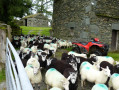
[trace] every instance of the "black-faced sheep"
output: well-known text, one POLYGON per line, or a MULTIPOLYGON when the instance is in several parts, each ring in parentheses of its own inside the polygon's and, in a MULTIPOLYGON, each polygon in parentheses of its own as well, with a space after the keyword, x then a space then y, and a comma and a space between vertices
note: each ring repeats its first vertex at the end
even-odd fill
POLYGON ((70 76, 69 82, 70 82, 69 86, 69 90, 77 90, 78 84, 78 72, 76 71, 72 68, 67 68, 66 70, 65 68, 63 75, 66 77, 64 78, 68 78, 70 76))

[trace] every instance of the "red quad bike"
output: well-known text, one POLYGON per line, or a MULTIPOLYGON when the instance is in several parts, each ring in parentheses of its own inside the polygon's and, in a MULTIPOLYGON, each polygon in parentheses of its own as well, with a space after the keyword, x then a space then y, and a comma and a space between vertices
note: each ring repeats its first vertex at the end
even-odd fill
POLYGON ((74 47, 72 50, 78 53, 82 53, 91 54, 95 54, 99 56, 106 56, 108 52, 109 48, 109 45, 105 44, 104 45, 101 41, 100 43, 98 38, 92 38, 90 42, 80 42, 78 43, 74 42, 72 43, 74 47))

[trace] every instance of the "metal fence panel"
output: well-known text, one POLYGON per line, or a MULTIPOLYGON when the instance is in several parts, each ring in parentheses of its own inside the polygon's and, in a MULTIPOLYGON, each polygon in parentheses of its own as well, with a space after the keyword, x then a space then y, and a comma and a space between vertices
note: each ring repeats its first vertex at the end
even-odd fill
POLYGON ((24 68, 22 63, 19 57, 19 56, 14 48, 8 38, 7 37, 6 50, 6 78, 7 90, 33 90, 33 88, 29 80, 24 68), (14 56, 16 65, 17 71, 16 71, 14 63, 12 57, 12 53, 13 55, 14 56), (18 74, 17 72, 18 70, 18 74))

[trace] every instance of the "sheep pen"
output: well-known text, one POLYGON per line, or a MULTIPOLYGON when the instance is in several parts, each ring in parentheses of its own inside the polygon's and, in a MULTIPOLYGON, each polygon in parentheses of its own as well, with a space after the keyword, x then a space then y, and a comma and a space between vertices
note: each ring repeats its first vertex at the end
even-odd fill
MULTIPOLYGON (((94 84, 92 83, 90 83, 86 81, 86 84, 84 88, 81 88, 81 79, 79 78, 78 82, 78 86, 77 90, 91 90, 91 88, 92 88, 94 84)), ((40 84, 40 90, 47 90, 47 84, 46 86, 44 79, 45 81, 45 75, 46 71, 42 70, 41 69, 42 77, 42 82, 40 84)), ((56 57, 59 61, 61 59, 62 53, 66 52, 66 53, 70 52, 65 49, 58 49, 56 53, 56 57)), ((33 90, 39 90, 38 86, 35 86, 37 87, 33 90)))
MULTIPOLYGON (((78 86, 77 90, 91 90, 91 89, 94 85, 94 83, 89 83, 91 82, 86 81, 84 88, 81 88, 81 78, 79 76, 78 81, 78 86)), ((45 82, 45 76, 46 70, 41 70, 42 76, 42 82, 40 84, 40 90, 47 90, 47 86, 45 82)), ((61 60, 62 54, 63 53, 65 52, 66 53, 70 52, 66 49, 60 49, 62 48, 58 49, 57 50, 57 51, 55 55, 55 57, 59 60, 61 60)), ((35 90, 39 90, 39 88, 36 88, 39 86, 35 86, 37 87, 33 89, 35 90)), ((112 89, 111 88, 111 90, 112 90, 112 89)))

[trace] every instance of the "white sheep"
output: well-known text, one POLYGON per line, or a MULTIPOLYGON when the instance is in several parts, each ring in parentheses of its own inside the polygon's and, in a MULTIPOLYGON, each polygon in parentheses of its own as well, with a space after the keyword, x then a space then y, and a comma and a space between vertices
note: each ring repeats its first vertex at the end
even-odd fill
POLYGON ((49 90, 62 90, 62 89, 55 87, 54 87, 49 90))
POLYGON ((80 71, 81 79, 81 85, 83 88, 83 84, 85 80, 86 80, 93 83, 97 84, 100 83, 104 84, 107 80, 107 79, 110 75, 110 71, 108 67, 105 69, 102 68, 102 71, 95 70, 95 69, 89 66, 83 66, 85 67, 81 67, 80 71))
POLYGON ((34 84, 38 84, 39 87, 42 80, 42 77, 40 69, 40 65, 37 59, 33 58, 31 58, 30 61, 27 62, 27 67, 26 65, 25 70, 32 85, 34 86, 34 84))
POLYGON ((82 63, 80 67, 80 70, 85 67, 91 67, 96 70, 100 70, 97 68, 97 63, 95 62, 93 62, 93 65, 88 62, 89 61, 86 61, 82 62, 82 63))
POLYGON ((49 50, 50 46, 51 48, 50 44, 44 44, 44 47, 42 48, 47 49, 49 50))
POLYGON ((95 84, 92 88, 91 90, 108 90, 108 87, 104 84, 95 84))
POLYGON ((113 74, 112 74, 108 83, 109 87, 109 90, 110 90, 110 89, 112 86, 114 90, 119 90, 119 74, 115 73, 113 74))
POLYGON ((47 85, 47 90, 49 90, 49 86, 53 87, 57 87, 63 90, 63 89, 68 90, 69 90, 69 80, 68 82, 69 78, 70 77, 66 78, 60 73, 60 72, 53 68, 52 68, 48 69, 48 70, 45 75, 45 82, 47 85))
POLYGON ((95 54, 91 54, 90 57, 91 58, 92 57, 96 57, 97 61, 99 64, 103 61, 106 61, 113 65, 114 65, 114 59, 112 57, 108 56, 96 56, 95 54))
POLYGON ((32 45, 31 50, 33 53, 37 53, 37 50, 38 52, 37 46, 33 46, 32 45))
POLYGON ((77 56, 84 57, 82 58, 87 58, 87 55, 82 53, 82 54, 77 53, 73 51, 68 52, 68 55, 77 56))

